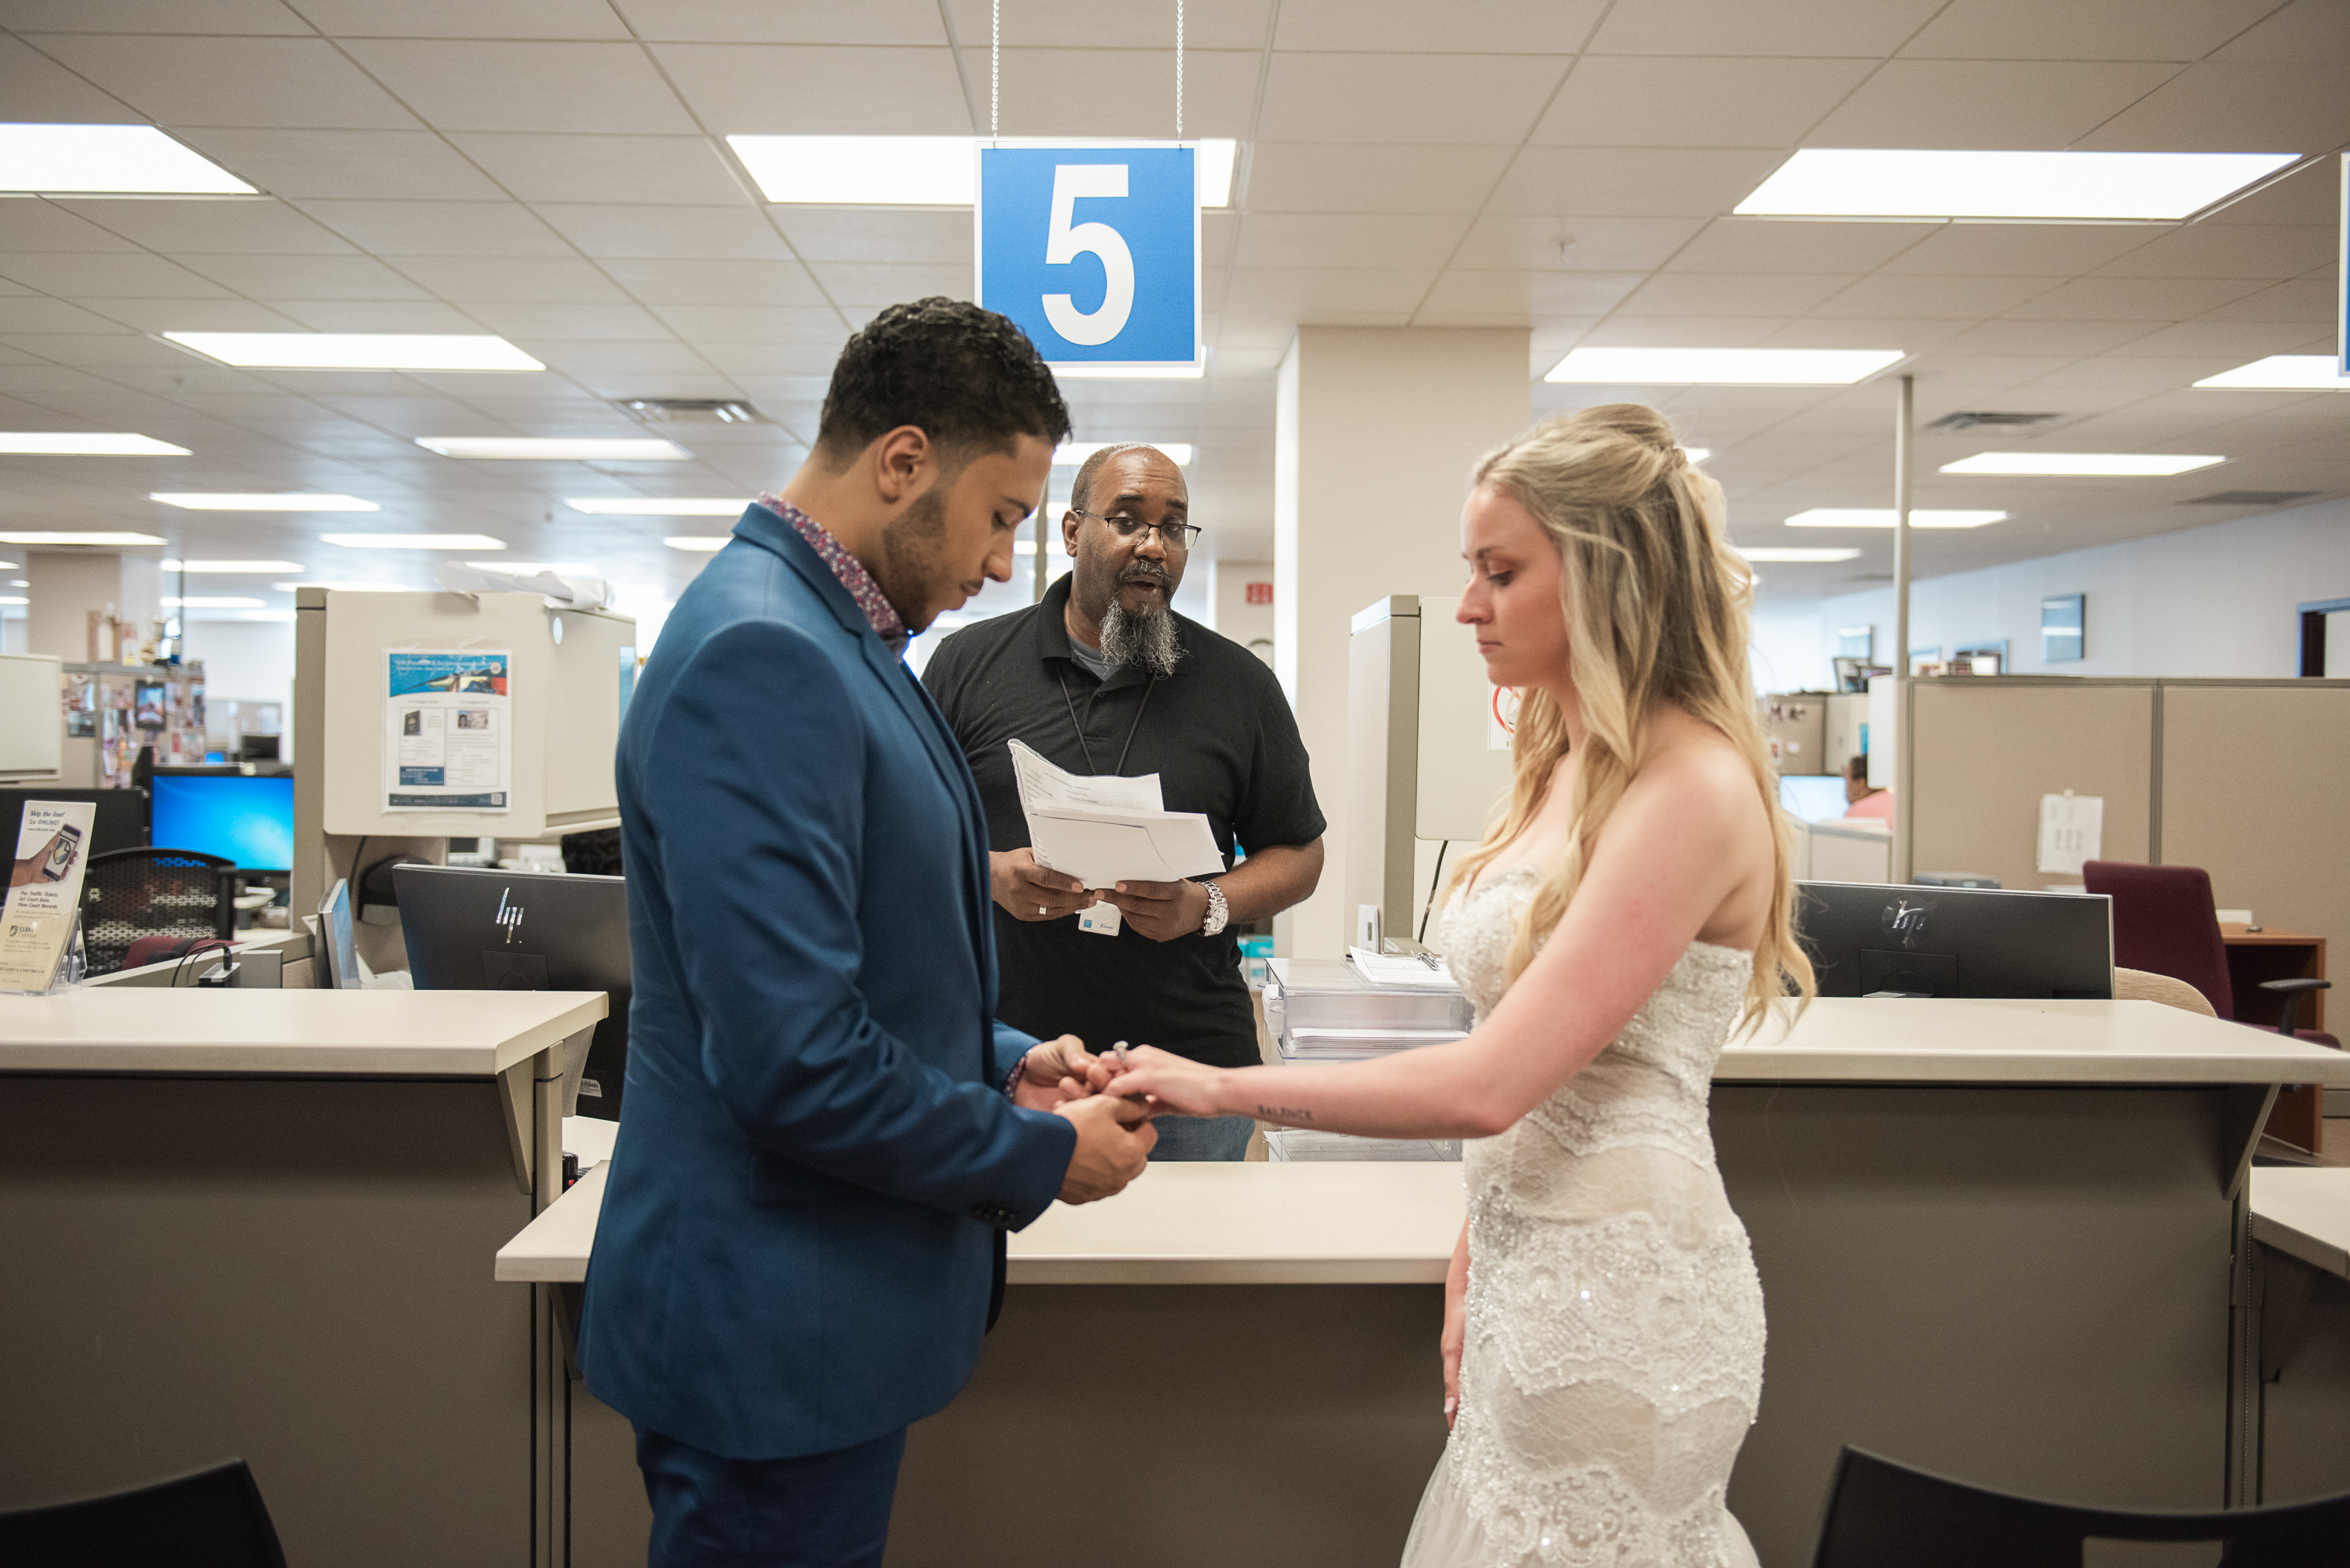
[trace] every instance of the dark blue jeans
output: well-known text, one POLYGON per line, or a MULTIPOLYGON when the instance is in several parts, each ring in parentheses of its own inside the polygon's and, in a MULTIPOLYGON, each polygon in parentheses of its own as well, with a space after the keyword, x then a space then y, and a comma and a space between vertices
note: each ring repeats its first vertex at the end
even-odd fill
POLYGON ((638 1456, 654 1517, 649 1557, 650 1568, 879 1568, 907 1432, 901 1428, 857 1447, 789 1459, 746 1460, 724 1459, 640 1427, 636 1427, 638 1456))

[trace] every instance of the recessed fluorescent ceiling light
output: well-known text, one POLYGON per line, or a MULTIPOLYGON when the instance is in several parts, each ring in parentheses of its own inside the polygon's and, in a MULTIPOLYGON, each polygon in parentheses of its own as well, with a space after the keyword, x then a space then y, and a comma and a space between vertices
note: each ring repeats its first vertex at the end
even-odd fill
POLYGON ((1857 557, 1861 553, 1856 547, 1743 547, 1732 545, 1734 552, 1751 562, 1775 563, 1816 563, 1846 561, 1857 557))
POLYGON ((710 553, 717 551, 731 542, 731 535, 667 536, 662 542, 669 547, 685 552, 710 553))
POLYGON ((1194 446, 1190 443, 1069 442, 1062 442, 1054 452, 1053 463, 1056 466, 1080 465, 1096 452, 1112 446, 1151 445, 1179 466, 1188 466, 1194 457, 1194 446))
POLYGON ((265 607, 265 600, 246 597, 164 597, 161 602, 164 607, 172 607, 214 609, 257 608, 265 607))
POLYGON ((1070 362, 1048 364, 1048 368, 1057 379, 1199 379, 1204 376, 1204 362, 1168 365, 1140 365, 1107 363, 1070 362))
POLYGON ((151 493, 148 499, 184 509, 245 512, 302 511, 307 512, 377 512, 380 504, 345 494, 151 493))
POLYGON ((2339 362, 2330 355, 2274 355, 2192 383, 2195 388, 2248 389, 2350 389, 2350 379, 2341 375, 2339 362))
POLYGON ((1939 472, 1956 474, 2068 476, 2169 476, 2212 466, 2227 461, 2224 456, 2124 453, 2019 452, 1983 452, 1940 467, 1939 472))
POLYGON ((530 575, 543 572, 572 576, 599 576, 602 569, 595 566, 574 563, 546 563, 496 560, 466 561, 461 564, 470 568, 530 575))
POLYGON ((315 587, 332 592, 398 592, 417 591, 400 584, 299 581, 272 582, 271 587, 278 591, 292 592, 303 587, 315 587))
POLYGON ((1588 347, 1572 349, 1544 379, 1549 382, 1650 385, 1682 384, 1754 385, 1846 385, 1856 383, 1907 358, 1902 350, 1638 348, 1588 347))
POLYGON ((504 550, 504 543, 498 539, 475 534, 404 534, 369 533, 366 534, 331 534, 320 535, 322 542, 345 547, 372 549, 504 550))
POLYGON ((224 364, 237 367, 339 370, 486 371, 541 371, 546 367, 503 338, 485 335, 164 332, 163 338, 224 364))
POLYGON ((579 461, 683 461, 691 459, 691 453, 670 441, 655 438, 490 438, 419 437, 414 443, 451 458, 498 460, 579 461))
POLYGON ((0 530, 0 544, 32 545, 153 546, 168 543, 161 537, 135 532, 36 532, 0 530))
POLYGON ((661 516, 733 516, 740 514, 752 504, 750 498, 627 498, 598 497, 567 499, 564 504, 573 510, 586 514, 661 516))
POLYGON ((257 195, 256 190, 151 126, 134 125, 0 123, 0 190, 55 194, 109 193, 220 195, 257 195))
POLYGON ((0 455, 191 455, 188 449, 134 433, 52 432, 0 432, 0 455))
MULTIPOLYGON (((977 139, 962 137, 731 135, 725 139, 771 204, 972 205, 975 199, 977 139)), ((1214 209, 1229 205, 1238 143, 1231 139, 1209 139, 1199 142, 1199 178, 1201 205, 1214 209)))
POLYGON ((28 599, 22 596, 0 596, 0 605, 12 606, 25 606, 28 604, 28 599))
POLYGON ((1683 447, 1683 451, 1686 461, 1692 464, 1703 462, 1712 455, 1711 449, 1703 447, 1683 447))
POLYGON ((2298 159, 2299 154, 2007 151, 1807 149, 1797 151, 1733 211, 1739 214, 1837 218, 1867 217, 2151 220, 2183 218, 2298 159))
POLYGON ((304 568, 297 563, 277 560, 180 560, 165 559, 161 564, 161 569, 167 573, 212 574, 256 574, 275 572, 299 572, 304 568))
MULTIPOLYGON (((1855 509, 1814 508, 1784 519, 1789 526, 1895 528, 1898 524, 1895 509, 1855 509)), ((1934 509, 1912 509, 1909 522, 1915 528, 1973 528, 2003 520, 2010 514, 2003 511, 1934 509)))

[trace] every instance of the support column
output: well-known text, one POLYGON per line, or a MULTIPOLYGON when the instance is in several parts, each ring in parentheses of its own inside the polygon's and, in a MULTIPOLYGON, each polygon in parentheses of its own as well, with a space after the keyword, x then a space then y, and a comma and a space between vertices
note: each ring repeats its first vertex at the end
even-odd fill
POLYGON ((1274 602, 1276 670, 1295 710, 1327 827, 1328 857, 1316 895, 1276 921, 1276 950, 1295 957, 1342 955, 1351 926, 1345 910, 1348 646, 1352 616, 1374 601, 1397 592, 1456 597, 1466 572, 1459 557, 1458 521, 1473 462, 1530 422, 1529 333, 1523 328, 1403 328, 1302 327, 1281 368, 1277 410, 1274 602))
POLYGON ((161 610, 161 579, 158 557, 103 550, 35 550, 25 556, 27 605, 27 652, 55 656, 72 665, 89 661, 88 616, 90 611, 109 611, 120 618, 144 621, 161 610))

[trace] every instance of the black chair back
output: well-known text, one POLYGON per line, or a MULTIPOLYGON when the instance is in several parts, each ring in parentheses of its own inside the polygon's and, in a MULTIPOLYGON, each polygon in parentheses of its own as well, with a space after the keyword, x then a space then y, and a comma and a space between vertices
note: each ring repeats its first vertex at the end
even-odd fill
POLYGON ((285 1557, 269 1515, 246 1463, 239 1459, 130 1491, 0 1514, 0 1561, 15 1568, 91 1568, 95 1565, 140 1564, 161 1568, 286 1568, 285 1557))
POLYGON ((234 929, 234 862, 198 851, 151 846, 89 856, 86 865, 82 909, 82 932, 90 976, 120 971, 133 941, 144 936, 233 937, 234 929))
POLYGON ((2000 1493, 1939 1477, 1847 1447, 1841 1455, 1813 1568, 2084 1568, 2085 1542, 2209 1542, 2210 1568, 2304 1568, 2313 1563, 2341 1561, 2350 1536, 2350 1493, 2277 1506, 2202 1513, 2137 1512, 2078 1507, 2000 1493))

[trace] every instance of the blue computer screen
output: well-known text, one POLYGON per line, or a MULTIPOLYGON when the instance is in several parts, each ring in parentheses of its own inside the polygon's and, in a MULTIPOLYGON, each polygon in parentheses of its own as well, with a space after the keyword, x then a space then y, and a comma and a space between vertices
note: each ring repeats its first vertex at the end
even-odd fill
POLYGON ((234 774, 170 774, 159 771, 152 778, 152 812, 150 842, 156 846, 194 850, 228 858, 244 870, 289 871, 293 856, 294 781, 290 776, 252 776, 234 774))
POLYGON ((1839 774, 1783 775, 1779 779, 1780 802, 1783 809, 1800 821, 1812 822, 1844 816, 1848 809, 1845 779, 1839 774))

